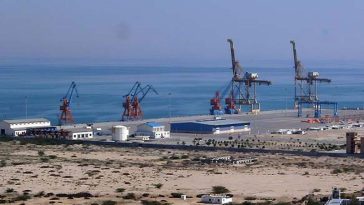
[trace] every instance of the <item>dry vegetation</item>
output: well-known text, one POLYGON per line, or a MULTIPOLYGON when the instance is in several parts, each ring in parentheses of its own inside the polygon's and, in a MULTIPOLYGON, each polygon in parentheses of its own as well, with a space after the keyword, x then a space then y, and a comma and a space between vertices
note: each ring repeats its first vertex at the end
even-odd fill
POLYGON ((105 204, 198 204, 200 195, 213 192, 212 187, 226 188, 234 198, 234 202, 249 204, 268 201, 272 203, 298 201, 309 193, 322 194, 328 194, 333 186, 345 188, 347 192, 355 192, 363 189, 364 179, 364 159, 322 157, 318 158, 301 157, 284 155, 251 154, 218 152, 195 152, 147 149, 137 148, 115 148, 96 146, 88 146, 79 144, 69 145, 41 145, 21 143, 17 141, 6 141, 0 143, 0 203, 27 204, 105 204), (252 165, 206 164, 201 159, 211 157, 216 157, 230 155, 237 158, 252 157, 258 158, 258 163, 252 165), (188 198, 185 202, 179 198, 181 194, 186 194, 188 198))

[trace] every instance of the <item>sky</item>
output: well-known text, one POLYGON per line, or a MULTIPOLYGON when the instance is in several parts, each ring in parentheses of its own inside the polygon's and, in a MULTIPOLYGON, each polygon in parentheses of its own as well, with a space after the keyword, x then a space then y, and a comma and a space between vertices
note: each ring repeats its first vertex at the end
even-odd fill
POLYGON ((237 57, 242 64, 255 65, 284 64, 293 62, 290 41, 295 39, 299 57, 304 63, 315 64, 343 64, 348 63, 364 65, 364 0, 307 0, 303 1, 293 0, 198 0, 60 0, 0 0, 0 62, 15 62, 31 60, 38 62, 56 61, 61 62, 117 62, 135 65, 182 65, 221 66, 230 63, 229 46, 225 39, 232 38, 235 43, 237 57))

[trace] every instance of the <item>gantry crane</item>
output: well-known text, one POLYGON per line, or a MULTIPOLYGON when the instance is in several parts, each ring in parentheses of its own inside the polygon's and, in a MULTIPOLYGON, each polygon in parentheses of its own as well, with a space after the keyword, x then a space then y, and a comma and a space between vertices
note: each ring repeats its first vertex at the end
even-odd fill
POLYGON ((295 41, 291 40, 290 42, 292 46, 294 61, 295 74, 294 81, 295 88, 294 93, 294 107, 298 109, 298 116, 302 116, 302 108, 304 104, 309 105, 315 108, 315 117, 321 117, 321 105, 334 105, 334 115, 337 116, 337 102, 324 101, 320 101, 318 94, 318 83, 330 83, 332 79, 324 78, 319 78, 319 72, 307 72, 307 74, 304 74, 304 68, 300 60, 298 60, 295 41))
POLYGON ((151 85, 147 85, 143 87, 142 87, 140 82, 136 82, 133 86, 129 93, 123 96, 125 99, 123 103, 123 106, 124 110, 122 116, 122 121, 126 121, 137 120, 143 119, 143 112, 140 104, 149 92, 152 91, 156 94, 158 94, 158 93, 151 85))
MULTIPOLYGON (((243 106, 249 106, 249 112, 260 112, 260 103, 258 103, 256 96, 256 85, 271 85, 271 81, 263 80, 258 80, 258 74, 254 73, 246 72, 242 75, 243 69, 239 62, 235 58, 235 53, 234 44, 232 39, 227 39, 230 46, 232 68, 233 76, 229 85, 229 90, 228 95, 225 99, 225 105, 226 103, 225 112, 227 114, 236 114, 241 112, 243 106)), ((224 97, 224 95, 221 96, 224 97)))
POLYGON ((61 112, 59 119, 59 123, 62 125, 66 124, 70 124, 74 123, 74 121, 72 113, 70 107, 72 101, 73 93, 77 93, 76 94, 77 99, 79 97, 76 84, 75 82, 72 82, 68 89, 68 90, 65 96, 60 100, 61 102, 60 110, 61 112))

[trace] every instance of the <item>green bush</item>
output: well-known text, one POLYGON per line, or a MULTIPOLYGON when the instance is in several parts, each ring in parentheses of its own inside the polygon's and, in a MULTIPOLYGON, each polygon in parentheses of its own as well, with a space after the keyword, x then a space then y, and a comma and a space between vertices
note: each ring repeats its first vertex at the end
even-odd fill
POLYGON ((332 169, 331 174, 337 174, 342 173, 342 170, 338 168, 337 168, 333 170, 332 169))
POLYGON ((231 192, 226 188, 227 187, 222 186, 213 186, 212 188, 212 192, 215 194, 222 194, 231 192))
POLYGON ((4 160, 0 160, 0 167, 5 167, 6 165, 6 161, 4 160))
POLYGON ((14 189, 12 188, 8 188, 4 191, 7 193, 11 193, 14 192, 14 189))
POLYGON ((102 204, 103 205, 116 205, 116 202, 111 200, 105 200, 107 201, 103 201, 102 204))
POLYGON ((43 150, 39 150, 38 152, 38 156, 44 156, 45 154, 43 150))
POLYGON ((131 199, 136 200, 136 195, 133 193, 129 193, 121 198, 126 199, 131 199))
POLYGON ((117 193, 121 193, 125 191, 125 189, 123 188, 117 188, 116 191, 117 193))
POLYGON ((49 158, 45 157, 42 157, 40 158, 41 162, 49 162, 49 158))
POLYGON ((250 201, 258 199, 254 196, 248 196, 243 199, 250 201))
POLYGON ((142 205, 171 205, 171 203, 165 202, 154 201, 142 200, 142 205))
POLYGON ((181 198, 181 195, 183 195, 183 193, 171 193, 171 197, 174 198, 181 198))
POLYGON ((160 183, 159 183, 157 184, 153 184, 154 187, 159 189, 164 185, 160 183))
POLYGON ((31 198, 29 195, 22 194, 24 195, 20 195, 14 198, 13 200, 16 201, 25 201, 31 198))

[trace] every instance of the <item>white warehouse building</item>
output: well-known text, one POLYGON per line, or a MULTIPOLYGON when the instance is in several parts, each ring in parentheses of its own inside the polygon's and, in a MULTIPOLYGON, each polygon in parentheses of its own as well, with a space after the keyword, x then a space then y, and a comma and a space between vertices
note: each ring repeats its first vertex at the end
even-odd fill
POLYGON ((137 131, 136 134, 139 135, 146 136, 150 136, 150 138, 155 139, 166 138, 170 138, 170 131, 165 131, 165 126, 159 123, 155 122, 148 122, 143 124, 142 124, 137 127, 137 131))
POLYGON ((32 128, 38 128, 47 127, 51 126, 51 125, 50 121, 44 118, 37 118, 35 119, 29 119, 9 120, 4 120, 0 122, 0 135, 4 136, 2 135, 14 136, 16 137, 20 135, 25 134, 27 129, 32 128))
POLYGON ((75 129, 67 129, 68 132, 69 130, 69 138, 73 140, 81 140, 92 139, 93 137, 93 133, 92 129, 85 129, 81 128, 77 128, 75 129))

